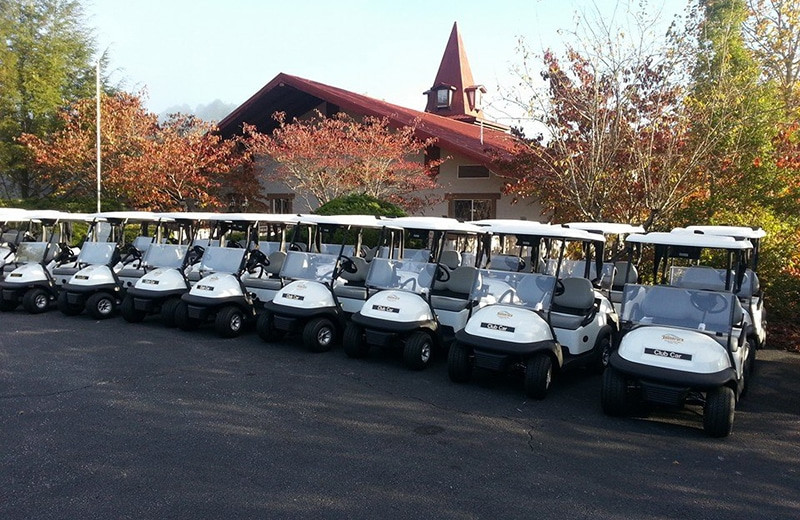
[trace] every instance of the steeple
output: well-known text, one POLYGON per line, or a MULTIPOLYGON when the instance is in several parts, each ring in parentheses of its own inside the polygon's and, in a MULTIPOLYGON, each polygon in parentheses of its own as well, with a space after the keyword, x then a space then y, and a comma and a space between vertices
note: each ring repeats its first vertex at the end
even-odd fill
POLYGON ((483 85, 475 85, 470 67, 461 37, 456 23, 454 23, 433 86, 427 91, 423 93, 429 97, 425 111, 431 113, 468 122, 472 122, 483 118, 481 98, 486 91, 483 85))

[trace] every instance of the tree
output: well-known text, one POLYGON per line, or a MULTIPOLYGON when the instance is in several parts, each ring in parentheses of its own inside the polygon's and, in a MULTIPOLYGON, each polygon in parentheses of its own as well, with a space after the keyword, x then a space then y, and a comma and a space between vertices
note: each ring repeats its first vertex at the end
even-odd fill
MULTIPOLYGON (((102 140, 103 192, 107 198, 121 200, 131 208, 155 210, 186 209, 222 206, 225 195, 242 193, 257 200, 258 186, 252 175, 239 175, 246 167, 245 157, 237 151, 238 141, 223 141, 212 126, 192 116, 174 115, 162 123, 144 108, 140 97, 120 92, 113 96, 103 96, 101 104, 101 130, 102 140)), ((31 134, 24 134, 19 141, 29 149, 32 159, 32 168, 51 184, 56 195, 68 198, 91 196, 95 190, 96 152, 95 138, 96 126, 95 100, 84 98, 61 112, 62 129, 42 138, 31 134)))
POLYGON ((383 201, 371 196, 363 194, 351 194, 346 196, 332 200, 316 209, 314 213, 321 215, 368 215, 398 217, 406 216, 406 213, 398 205, 383 201))
POLYGON ((93 36, 84 23, 84 15, 79 0, 12 0, 0 2, 0 77, 0 195, 7 197, 17 194, 24 198, 41 195, 44 187, 27 168, 24 147, 15 140, 24 133, 41 135, 55 130, 60 122, 58 114, 60 108, 72 101, 90 96, 94 86, 95 76, 91 58, 95 53, 93 36))
POLYGON ((251 125, 245 128, 245 139, 249 152, 255 155, 266 155, 275 162, 275 167, 267 175, 267 179, 285 184, 288 188, 304 197, 309 205, 324 204, 334 199, 353 193, 363 194, 391 202, 411 211, 420 207, 426 199, 415 193, 436 187, 430 171, 442 161, 420 161, 427 147, 433 145, 433 140, 420 141, 414 137, 414 127, 391 129, 388 120, 371 117, 358 121, 342 113, 327 119, 318 112, 309 120, 297 120, 287 123, 284 114, 278 113, 274 116, 280 126, 270 135, 260 134, 251 125))

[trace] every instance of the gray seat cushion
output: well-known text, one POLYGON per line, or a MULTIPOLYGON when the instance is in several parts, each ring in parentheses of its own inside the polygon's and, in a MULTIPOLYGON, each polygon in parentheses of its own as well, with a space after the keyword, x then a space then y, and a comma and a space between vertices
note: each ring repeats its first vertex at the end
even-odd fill
POLYGON ((554 328, 558 328, 574 330, 580 327, 584 322, 594 311, 595 298, 592 283, 586 278, 566 278, 561 281, 563 285, 563 292, 554 296, 550 319, 551 324, 554 328))
POLYGON ((343 298, 365 300, 368 298, 368 291, 366 287, 357 285, 341 285, 334 288, 334 292, 339 298, 343 298))

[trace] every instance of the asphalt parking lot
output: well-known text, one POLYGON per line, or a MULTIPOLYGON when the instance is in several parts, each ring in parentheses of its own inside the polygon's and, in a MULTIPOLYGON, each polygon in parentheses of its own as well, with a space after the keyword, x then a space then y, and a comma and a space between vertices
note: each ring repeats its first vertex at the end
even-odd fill
POLYGON ((761 351, 757 380, 738 408, 732 436, 722 440, 705 437, 698 411, 658 412, 642 418, 614 419, 603 416, 599 403, 600 376, 576 372, 558 379, 546 401, 526 400, 519 381, 483 373, 467 386, 450 384, 443 359, 422 373, 408 372, 394 355, 375 350, 367 360, 351 361, 339 350, 313 355, 291 340, 267 346, 253 332, 234 340, 219 340, 210 329, 189 333, 163 328, 156 322, 132 325, 119 318, 98 322, 85 316, 65 317, 56 311, 34 317, 21 312, 0 314, 0 518, 478 518, 797 519, 800 512, 800 356, 776 350, 761 351))

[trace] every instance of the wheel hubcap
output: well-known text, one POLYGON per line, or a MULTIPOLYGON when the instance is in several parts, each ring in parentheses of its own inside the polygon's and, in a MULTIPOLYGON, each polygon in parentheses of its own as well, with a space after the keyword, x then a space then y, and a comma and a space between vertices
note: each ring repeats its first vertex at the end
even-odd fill
POLYGON ((548 369, 545 380, 545 388, 548 389, 551 383, 552 379, 552 369, 548 369))
POLYGON ((42 309, 46 307, 48 303, 48 297, 43 294, 39 294, 34 300, 35 305, 38 309, 42 309))
POLYGON ((607 344, 603 349, 601 359, 603 367, 607 367, 610 359, 611 351, 610 347, 607 344))
POLYGON ((230 323, 230 327, 232 331, 237 331, 241 328, 242 324, 242 317, 238 314, 236 314, 232 316, 230 323))
POLYGON ((109 314, 112 310, 112 304, 111 300, 107 299, 102 299, 98 301, 97 308, 98 312, 102 314, 109 314))
POLYGON ((426 364, 429 360, 431 356, 431 348, 430 343, 426 342, 422 346, 420 359, 426 364))
POLYGON ((322 346, 328 346, 332 342, 333 338, 333 330, 329 327, 324 327, 319 330, 317 335, 317 339, 318 343, 322 346))

